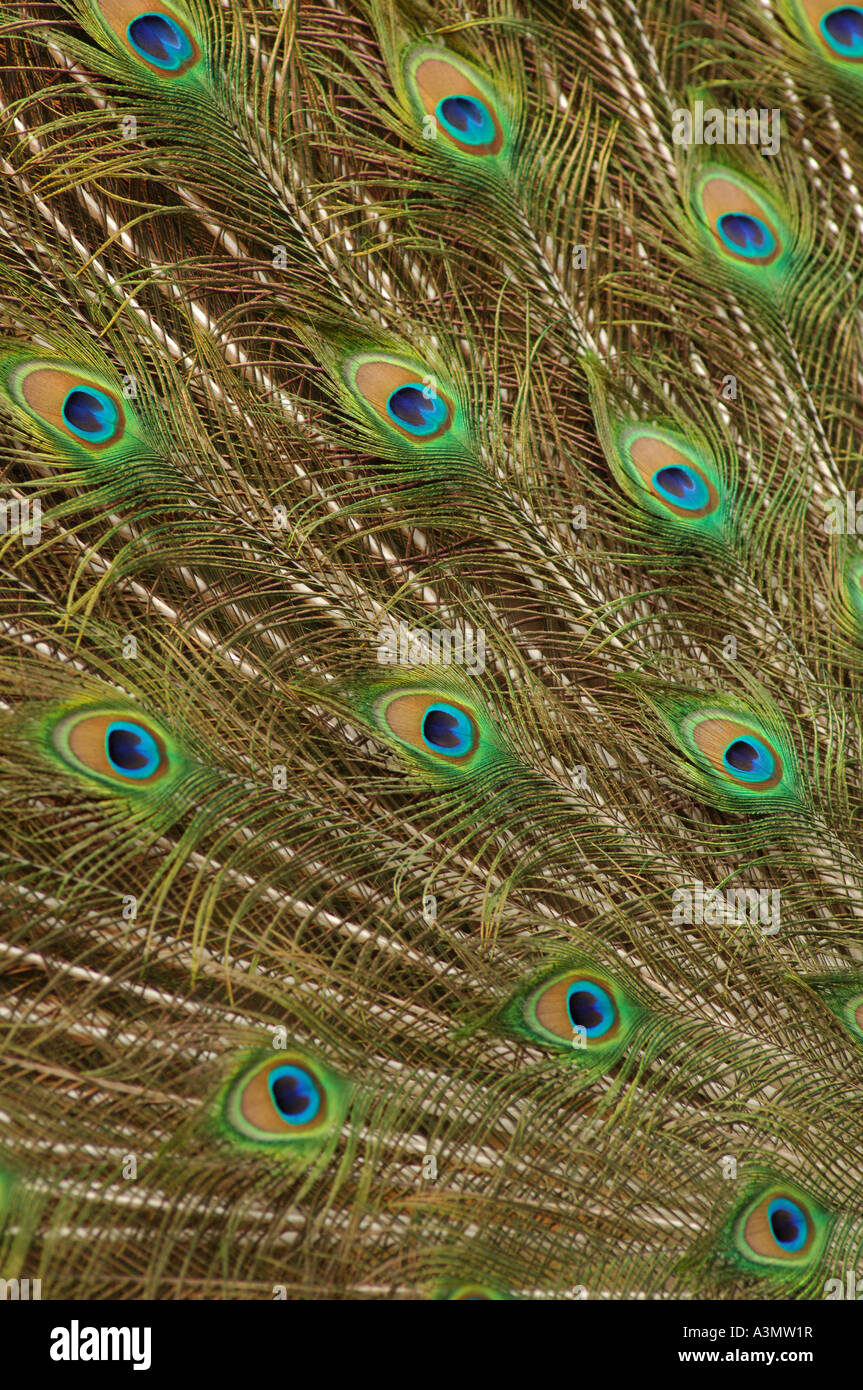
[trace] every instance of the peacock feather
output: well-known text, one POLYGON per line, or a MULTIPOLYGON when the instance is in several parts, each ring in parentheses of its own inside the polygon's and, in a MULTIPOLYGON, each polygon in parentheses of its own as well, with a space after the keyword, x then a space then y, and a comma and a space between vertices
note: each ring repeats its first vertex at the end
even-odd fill
POLYGON ((0 858, 0 1276, 41 1278, 45 1298, 292 1299, 818 1298, 863 1259, 863 843, 863 527, 862 482, 863 8, 809 0, 645 0, 314 3, 189 0, 142 10, 138 0, 23 0, 3 12, 4 183, 0 192, 0 619, 4 840, 0 858))

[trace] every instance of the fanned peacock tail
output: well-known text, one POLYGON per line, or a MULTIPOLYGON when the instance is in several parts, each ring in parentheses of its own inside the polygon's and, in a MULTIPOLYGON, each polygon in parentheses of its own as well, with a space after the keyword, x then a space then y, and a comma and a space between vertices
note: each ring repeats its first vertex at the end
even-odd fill
POLYGON ((42 1279, 46 1298, 422 1298, 816 1298, 863 1254, 863 866, 860 849, 863 640, 861 262, 863 163, 863 8, 806 0, 604 0, 284 4, 190 0, 144 11, 136 0, 27 1, 3 14, 4 185, 0 197, 3 770, 0 1274, 42 1279))

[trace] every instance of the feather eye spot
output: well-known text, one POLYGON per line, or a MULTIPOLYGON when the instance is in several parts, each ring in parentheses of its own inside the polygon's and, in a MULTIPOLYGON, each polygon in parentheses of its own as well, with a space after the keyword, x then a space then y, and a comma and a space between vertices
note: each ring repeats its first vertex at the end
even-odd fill
POLYGON ((223 1098, 223 1116, 233 1135, 241 1141, 250 1141, 269 1146, 282 1144, 288 1149, 303 1151, 308 1146, 302 1141, 317 1141, 340 1122, 344 1111, 344 1088, 342 1082, 316 1061, 298 1052, 290 1052, 280 1058, 264 1057, 243 1068, 236 1080, 230 1083, 223 1098))
POLYGON ((652 510, 680 520, 699 521, 712 516, 720 508, 721 498, 719 489, 707 472, 693 457, 682 452, 685 440, 668 432, 629 426, 621 432, 619 446, 628 475, 646 491, 652 510))
POLYGON ((202 51, 191 27, 168 4, 157 10, 141 9, 140 0, 94 0, 105 27, 126 54, 158 81, 172 81, 193 69, 202 59, 202 51))
POLYGON ((570 970, 539 985, 521 1003, 523 1022, 531 1036, 574 1050, 602 1053, 621 1042, 632 1028, 638 1011, 610 980, 583 970, 570 970))
POLYGON ((661 467, 652 475, 651 482, 656 492, 674 505, 690 511, 701 511, 709 504, 710 496, 706 481, 692 468, 683 464, 661 467))
POLYGON ((471 751, 474 738, 474 731, 471 719, 466 713, 453 705, 441 702, 430 705, 423 716, 422 727, 423 741, 431 751, 449 757, 462 757, 471 751))
POLYGON ((808 1219, 799 1205, 789 1199, 777 1198, 770 1203, 768 1210, 768 1222, 772 1234, 778 1246, 786 1253, 795 1253, 801 1249, 806 1242, 808 1225, 808 1219))
POLYGON ((467 708, 448 699, 436 698, 431 692, 413 692, 394 695, 380 706, 384 722, 389 731, 403 744, 437 760, 455 766, 464 765, 474 758, 481 740, 475 718, 467 708))
POLYGON ((414 364, 369 354, 364 354, 348 360, 345 369, 347 383, 386 425, 412 444, 423 447, 445 435, 453 425, 455 410, 453 402, 439 386, 433 374, 414 364))
POLYGON ((748 259, 763 261, 772 254, 776 247, 776 239, 772 231, 762 219, 751 214, 740 212, 730 212, 720 216, 716 225, 722 241, 729 250, 748 259))
POLYGON ((395 425, 419 438, 438 435, 447 422, 449 412, 445 400, 417 382, 408 382, 392 391, 387 399, 386 406, 387 414, 395 425))
POLYGON ((314 1120, 321 1108, 321 1095, 316 1083, 307 1069, 294 1065, 288 1065, 274 1069, 269 1073, 268 1084, 273 1103, 280 1116, 290 1125, 304 1125, 314 1120))
POLYGON ((489 109, 483 101, 475 96, 467 94, 458 94, 445 97, 436 106, 435 113, 438 120, 445 130, 458 141, 471 146, 486 145, 494 140, 495 132, 495 125, 489 109))
POLYGON ((164 740, 154 727, 137 718, 125 717, 118 712, 94 712, 90 711, 63 719, 53 732, 54 746, 67 763, 77 770, 94 775, 101 780, 128 786, 146 787, 158 781, 170 770, 170 760, 164 740))
POLYGON ((616 1012, 614 1003, 607 990, 593 980, 578 980, 568 986, 566 1001, 567 1012, 574 1028, 584 1028, 587 1038, 601 1038, 610 1032, 616 1020, 616 1012))
POLYGON ((100 452, 121 440, 127 426, 126 416, 119 398, 105 386, 85 377, 78 371, 59 364, 23 361, 10 373, 10 385, 14 396, 31 417, 64 439, 94 452, 100 452))
POLYGON ((759 1261, 784 1261, 805 1258, 811 1252, 816 1234, 815 1221, 802 1200, 782 1191, 773 1191, 761 1199, 745 1213, 741 1221, 740 1238, 747 1253, 759 1261))
POLYGON ((758 269, 773 266, 784 256, 787 247, 778 229, 779 219, 759 190, 742 179, 725 172, 707 173, 698 186, 696 200, 699 213, 719 250, 727 257, 740 265, 758 269))
POLYGON ((103 443, 113 437, 116 431, 119 415, 117 406, 107 393, 92 386, 82 384, 71 389, 64 398, 61 408, 61 417, 68 429, 81 440, 90 443, 103 443))
POLYGON ((752 736, 735 739, 723 753, 723 763, 731 773, 743 780, 759 782, 772 777, 775 771, 775 757, 763 741, 752 736))
POLYGON ((137 54, 154 67, 173 73, 194 57, 194 47, 189 37, 177 21, 169 15, 158 12, 149 12, 137 16, 128 23, 126 34, 130 44, 137 54))
POLYGON ((821 17, 819 26, 822 36, 829 47, 840 57, 855 60, 863 60, 863 8, 856 6, 843 6, 832 9, 821 17))
POLYGON ((701 717, 692 727, 692 737, 697 748, 712 769, 725 779, 748 791, 768 791, 779 785, 784 775, 783 761, 777 749, 761 734, 734 719, 718 715, 701 717))
POLYGON ((113 769, 121 776, 136 779, 151 777, 158 768, 162 757, 155 739, 142 725, 127 721, 113 721, 107 728, 105 736, 105 750, 107 759, 113 769))
POLYGON ((417 114, 434 122, 434 129, 442 134, 446 145, 474 158, 498 155, 504 148, 504 130, 492 93, 481 89, 484 80, 481 74, 472 69, 462 68, 457 61, 421 48, 408 58, 408 76, 415 93, 417 114))

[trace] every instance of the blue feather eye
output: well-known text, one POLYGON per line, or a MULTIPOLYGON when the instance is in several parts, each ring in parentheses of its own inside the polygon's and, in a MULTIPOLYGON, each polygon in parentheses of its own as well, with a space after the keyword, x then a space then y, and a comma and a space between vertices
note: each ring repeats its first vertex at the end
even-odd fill
POLYGON ((181 771, 183 760, 178 749, 157 726, 123 709, 84 710, 73 710, 51 728, 51 741, 62 758, 77 771, 86 773, 104 782, 123 787, 125 791, 148 792, 151 786, 181 771))
POLYGON ((591 980, 577 980, 569 985, 566 997, 566 1008, 573 1027, 584 1028, 587 1038, 602 1038, 616 1023, 617 1015, 612 998, 602 986, 591 980))
POLYGON ((282 1119, 290 1125, 304 1125, 314 1120, 321 1108, 321 1095, 310 1072, 297 1065, 284 1065, 269 1072, 268 1079, 269 1090, 273 1103, 282 1119))
POLYGON ((692 710, 681 728, 687 752, 709 771, 719 776, 722 792, 732 792, 737 799, 744 797, 751 801, 752 794, 775 793, 779 797, 785 797, 794 791, 793 763, 756 724, 744 723, 730 712, 702 710, 692 710))
POLYGON ((786 274, 796 253, 790 228, 782 211, 757 184, 730 169, 719 166, 707 166, 697 180, 693 190, 693 210, 697 219, 708 232, 712 247, 730 267, 743 268, 750 282, 767 288, 786 274))
POLYGON ((610 461, 619 478, 638 504, 673 523, 684 522, 687 532, 692 523, 703 523, 708 529, 718 522, 723 495, 713 460, 705 454, 699 454, 683 435, 660 427, 625 421, 618 428, 610 461))
POLYGON ((728 212, 718 218, 717 229, 722 240, 729 250, 746 258, 755 258, 762 259, 772 254, 776 247, 776 239, 767 224, 761 219, 749 213, 737 212, 728 212))
POLYGON ((16 356, 5 365, 0 364, 0 394, 9 396, 15 407, 26 413, 28 420, 43 435, 47 434, 52 444, 59 447, 60 461, 65 462, 85 458, 132 458, 147 448, 146 433, 132 410, 126 408, 121 396, 105 380, 91 377, 87 369, 63 361, 16 356))
POLYGON ((809 1229, 808 1219, 802 1208, 790 1198, 780 1197, 772 1200, 768 1207, 768 1222, 771 1233, 778 1246, 786 1253, 795 1253, 802 1249, 808 1237, 809 1229))
POLYGON ((67 393, 61 407, 62 420, 74 435, 89 443, 100 443, 110 438, 116 430, 119 414, 116 404, 106 393, 92 386, 82 386, 74 388, 67 393))
POLYGON ((446 421, 449 413, 445 401, 438 395, 427 394, 427 389, 418 383, 410 382, 397 388, 390 393, 386 403, 387 413, 393 422, 416 437, 424 437, 437 433, 446 421))
POLYGON ((317 1060, 298 1050, 291 1050, 278 1059, 263 1051, 249 1057, 220 1095, 217 1105, 225 1136, 243 1148, 281 1152, 285 1157, 307 1160, 317 1153, 328 1135, 337 1131, 344 1118, 348 1093, 344 1080, 317 1060))
POLYGON ((141 724, 125 721, 112 721, 105 731, 105 753, 110 766, 123 777, 139 779, 149 777, 157 770, 161 762, 161 753, 154 738, 141 724))
POLYGON ((863 9, 857 6, 842 6, 831 10, 822 17, 819 26, 823 37, 831 49, 841 57, 850 58, 863 58, 863 9))
POLYGON ((594 1066, 598 1063, 610 1062, 625 1046, 640 1016, 639 1006, 608 976, 581 968, 546 978, 516 997, 503 1017, 515 1032, 562 1048, 578 1063, 594 1066))
POLYGON ((683 464, 675 464, 661 468, 652 475, 651 482, 657 493, 675 506, 694 511, 699 511, 708 506, 711 500, 709 489, 703 478, 693 469, 683 464))
POLYGON ((463 144, 470 145, 485 145, 494 140, 496 132, 494 122, 488 107, 478 96, 457 94, 445 97, 437 104, 435 115, 445 130, 463 144))
POLYGON ((500 750, 493 727, 481 724, 479 715, 440 689, 412 689, 399 691, 384 691, 375 703, 374 719, 405 748, 420 753, 422 770, 447 778, 464 776, 494 765, 500 750))
POLYGON ((160 69, 172 72, 192 58, 194 51, 191 41, 177 22, 171 16, 157 12, 150 12, 136 16, 127 27, 127 38, 134 50, 147 62, 160 69))
POLYGON ((801 1263, 815 1257, 826 1236, 828 1225, 827 1215, 797 1191, 793 1197, 789 1189, 776 1186, 766 1192, 746 1208, 737 1222, 736 1240, 739 1251, 756 1264, 801 1263))
POLYGON ((463 711, 448 703, 441 702, 430 705, 424 714, 421 730, 423 741, 431 751, 451 757, 461 757, 470 751, 474 741, 474 731, 470 719, 463 711))
POLYGON ((397 435, 401 452, 407 444, 411 451, 424 449, 441 439, 444 449, 456 448, 464 442, 456 425, 457 407, 452 393, 445 384, 440 384, 431 367, 374 353, 362 353, 347 359, 343 368, 345 379, 353 394, 363 402, 386 427, 388 436, 397 435))
POLYGON ((723 764, 732 775, 747 782, 762 782, 772 777, 776 769, 776 758, 765 743, 754 735, 737 738, 728 745, 723 754, 723 764))
POLYGON ((448 158, 455 151, 474 160, 505 154, 511 133, 507 111, 485 74, 444 49, 421 45, 408 52, 404 61, 408 90, 415 113, 422 123, 424 135, 428 136, 427 118, 431 118, 444 138, 439 144, 441 154, 448 158))

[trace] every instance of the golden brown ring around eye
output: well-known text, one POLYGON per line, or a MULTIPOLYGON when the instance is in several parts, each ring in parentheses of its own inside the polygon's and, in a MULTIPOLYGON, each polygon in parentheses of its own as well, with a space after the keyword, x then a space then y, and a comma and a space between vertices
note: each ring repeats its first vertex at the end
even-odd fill
POLYGON ((83 377, 78 373, 59 368, 46 366, 32 369, 21 378, 20 392, 27 404, 49 424, 79 445, 84 443, 88 450, 101 450, 111 446, 122 436, 125 428, 125 416, 119 399, 104 387, 83 377), (117 421, 112 433, 103 440, 95 441, 83 439, 69 428, 62 414, 63 405, 69 393, 75 390, 92 389, 109 398, 117 412, 117 421))
POLYGON ((128 39, 128 28, 135 20, 149 14, 160 14, 174 21, 186 37, 191 48, 190 56, 176 66, 161 71, 148 62, 148 67, 159 75, 170 79, 181 75, 195 65, 201 58, 201 49, 187 23, 181 19, 179 13, 166 4, 160 2, 150 7, 138 0, 96 0, 97 6, 111 29, 136 62, 140 62, 143 56, 128 39))
MULTIPOLYGON (((75 758, 90 770, 118 782, 128 781, 112 765, 107 756, 107 731, 111 725, 123 720, 124 716, 117 712, 83 717, 67 727, 66 737, 69 749, 75 758)), ((163 740, 153 727, 136 718, 130 718, 129 722, 140 725, 154 741, 160 756, 159 766, 148 776, 134 779, 137 786, 144 786, 154 783, 164 776, 168 770, 169 762, 163 740)))
POLYGON ((759 1202, 746 1219, 744 1230, 744 1239, 754 1252, 766 1258, 785 1260, 798 1260, 806 1255, 811 1248, 815 1237, 815 1227, 812 1218, 801 1201, 780 1192, 773 1192, 759 1202), (807 1224, 807 1237, 805 1242, 798 1250, 792 1251, 783 1250, 771 1228, 769 1215, 771 1204, 778 1200, 790 1202, 803 1213, 807 1224))
POLYGON ((778 751, 764 736, 753 729, 728 718, 717 716, 700 720, 692 729, 692 736, 697 746, 717 771, 740 786, 759 791, 769 790, 779 784, 783 777, 783 763, 778 751), (738 740, 751 741, 753 738, 765 746, 774 759, 774 769, 770 776, 759 781, 737 777, 723 761, 723 756, 732 743, 738 740))
POLYGON ((765 255, 751 258, 751 263, 763 266, 771 265, 782 253, 782 244, 776 229, 762 207, 742 188, 735 183, 720 176, 707 178, 701 189, 701 197, 711 232, 723 252, 730 250, 720 235, 718 225, 722 217, 731 214, 753 218, 766 226, 773 240, 772 249, 765 255))
POLYGON ((605 1043, 615 1038, 620 1031, 620 1017, 614 998, 607 984, 600 980, 582 972, 574 972, 548 986, 535 998, 534 1010, 537 1021, 546 1031, 566 1040, 572 1039, 575 1026, 568 1007, 568 992, 573 983, 596 987, 604 998, 609 999, 614 1010, 614 1022, 597 1040, 605 1043))
MULTIPOLYGON (((410 368, 381 359, 364 361, 357 368, 353 379, 356 388, 368 403, 381 415, 388 425, 413 442, 417 442, 417 434, 401 426, 387 406, 390 396, 401 387, 418 384, 422 379, 422 368, 410 368)), ((435 440, 447 432, 452 422, 453 405, 442 392, 438 391, 436 395, 446 408, 445 417, 435 430, 422 434, 420 442, 425 443, 435 440)))
MULTIPOLYGON (((446 762, 455 765, 464 764, 474 756, 479 743, 479 734, 475 719, 468 709, 448 696, 440 700, 428 692, 407 694, 392 699, 385 709, 384 718, 392 733, 404 741, 411 744, 425 754, 435 756, 435 750, 426 744, 422 732, 425 715, 432 705, 444 703, 459 711, 469 722, 471 730, 471 746, 464 754, 457 756, 446 756, 446 762)), ((436 754, 443 759, 444 755, 436 754)))
POLYGON ((712 514, 719 505, 719 495, 713 483, 691 459, 667 442, 648 434, 636 436, 629 441, 628 448, 631 459, 647 489, 656 495, 656 490, 652 481, 656 473, 663 469, 680 468, 696 473, 707 489, 708 499, 704 506, 697 508, 677 506, 666 496, 661 497, 662 504, 675 514, 687 519, 697 519, 712 514))
POLYGON ((426 113, 436 118, 436 110, 441 101, 456 94, 478 100, 489 114, 494 128, 494 137, 483 145, 462 144, 450 131, 444 131, 445 137, 459 148, 470 154, 485 155, 498 153, 503 146, 503 133, 496 114, 490 101, 471 80, 456 67, 442 58, 430 57, 421 62, 416 69, 415 78, 419 95, 426 113))
POLYGON ((306 1059, 295 1055, 284 1054, 261 1067, 248 1079, 240 1082, 241 1090, 239 1105, 243 1116, 249 1124, 260 1130, 271 1133, 300 1136, 313 1128, 318 1128, 326 1120, 327 1110, 326 1093, 315 1077, 306 1059), (271 1075, 286 1067, 297 1067, 310 1082, 317 1096, 318 1106, 312 1118, 306 1124, 291 1124, 281 1116, 274 1102, 269 1083, 271 1075))
POLYGON ((831 11, 836 11, 846 8, 852 9, 856 7, 844 7, 838 4, 836 0, 800 0, 803 9, 810 22, 813 32, 826 53, 833 59, 840 58, 845 62, 858 63, 863 62, 863 53, 852 52, 840 46, 830 43, 821 26, 822 22, 831 11))

